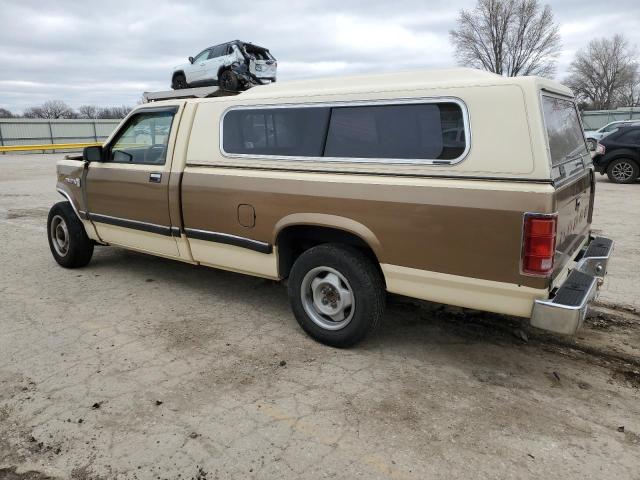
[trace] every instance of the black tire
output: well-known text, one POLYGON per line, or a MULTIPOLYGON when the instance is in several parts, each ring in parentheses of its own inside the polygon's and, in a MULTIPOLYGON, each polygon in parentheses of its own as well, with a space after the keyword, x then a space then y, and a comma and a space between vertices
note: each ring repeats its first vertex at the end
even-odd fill
POLYGON ((76 215, 71 205, 68 201, 57 203, 50 209, 47 224, 47 233, 50 249, 54 258, 59 265, 66 268, 76 268, 86 266, 92 258, 94 248, 94 244, 92 240, 88 238, 83 225, 76 215))
POLYGON ((220 75, 219 81, 219 85, 223 90, 232 91, 237 91, 239 86, 239 81, 237 75, 233 71, 229 70, 224 70, 220 75))
POLYGON ((189 88, 188 87, 188 86, 185 75, 181 73, 175 74, 172 80, 172 89, 176 90, 189 88))
POLYGON ((616 183, 627 184, 634 183, 638 178, 640 174, 640 169, 638 165, 634 160, 627 158, 617 158, 609 163, 607 170, 607 175, 612 183, 616 183))
MULTIPOLYGON (((337 244, 323 244, 305 251, 295 262, 290 273, 288 287, 289 298, 295 318, 306 333, 316 340, 327 345, 340 348, 349 347, 362 340, 379 325, 383 315, 386 296, 385 288, 381 273, 371 259, 353 247, 337 244), (324 286, 332 270, 343 277, 338 280, 343 289, 351 294, 352 305, 341 312, 344 316, 344 321, 333 323, 332 319, 320 312, 313 297, 311 283, 315 283, 315 279, 319 278, 318 286, 324 286), (330 327, 323 327, 318 322, 324 321, 330 327), (322 279, 323 269, 327 269, 327 275, 322 279), (307 280, 308 276, 312 277, 313 282, 307 280), (342 322, 346 322, 343 326, 339 326, 342 322), (312 309, 311 316, 308 309, 312 309), (320 276, 315 276, 318 271, 320 276)), ((327 294, 324 287, 315 290, 322 292, 323 297, 317 297, 325 304, 324 308, 331 308, 326 304, 327 294)), ((338 294, 336 298, 340 306, 344 297, 338 294)), ((336 292, 328 291, 329 295, 336 292)))

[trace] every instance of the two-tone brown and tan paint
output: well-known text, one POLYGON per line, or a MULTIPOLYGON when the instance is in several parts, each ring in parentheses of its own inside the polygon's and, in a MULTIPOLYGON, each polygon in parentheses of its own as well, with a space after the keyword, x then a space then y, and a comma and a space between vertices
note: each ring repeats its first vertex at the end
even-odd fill
POLYGON ((276 245, 280 233, 290 225, 317 225, 345 230, 358 236, 372 248, 379 262, 423 270, 540 288, 548 287, 548 279, 524 276, 519 271, 523 211, 553 212, 553 188, 549 185, 536 185, 526 189, 519 185, 481 181, 386 178, 369 176, 321 174, 316 173, 250 172, 243 170, 187 167, 182 178, 182 207, 185 228, 226 233, 276 245), (254 228, 243 227, 237 218, 239 204, 253 205, 256 215, 254 228))

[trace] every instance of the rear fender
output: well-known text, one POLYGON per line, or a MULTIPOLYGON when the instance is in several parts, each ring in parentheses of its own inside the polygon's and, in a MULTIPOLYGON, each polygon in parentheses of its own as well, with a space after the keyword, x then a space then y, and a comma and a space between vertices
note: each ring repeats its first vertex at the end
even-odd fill
POLYGON ((379 259, 382 254, 381 243, 374 233, 366 226, 350 218, 335 215, 315 213, 298 213, 285 216, 276 223, 272 236, 274 243, 278 237, 279 233, 289 226, 307 225, 311 226, 326 227, 351 233, 362 239, 368 245, 379 259))
POLYGON ((635 161, 640 164, 640 155, 632 149, 624 148, 620 148, 622 149, 617 149, 611 153, 611 156, 606 160, 612 161, 619 158, 629 158, 635 161))

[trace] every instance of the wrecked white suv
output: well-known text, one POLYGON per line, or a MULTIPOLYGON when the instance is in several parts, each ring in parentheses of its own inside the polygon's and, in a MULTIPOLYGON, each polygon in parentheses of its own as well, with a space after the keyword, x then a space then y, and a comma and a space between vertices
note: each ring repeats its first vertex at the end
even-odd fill
POLYGON ((172 86, 173 90, 202 86, 217 85, 226 90, 234 91, 241 90, 257 85, 275 82, 276 78, 277 62, 268 49, 238 40, 228 42, 205 49, 195 57, 189 57, 189 63, 174 67, 172 75, 172 86))

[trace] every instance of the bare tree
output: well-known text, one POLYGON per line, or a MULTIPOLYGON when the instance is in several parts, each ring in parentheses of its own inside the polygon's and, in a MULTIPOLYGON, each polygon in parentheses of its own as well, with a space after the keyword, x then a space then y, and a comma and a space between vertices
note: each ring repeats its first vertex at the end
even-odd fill
POLYGON ((83 105, 78 108, 78 113, 80 118, 85 119, 94 119, 98 118, 98 109, 96 106, 90 105, 83 105))
POLYGON ((632 75, 629 75, 628 80, 624 82, 618 97, 618 106, 623 106, 636 107, 640 106, 640 68, 636 67, 636 68, 632 75))
POLYGON ((28 108, 24 113, 24 117, 31 118, 56 119, 62 119, 77 118, 77 113, 65 103, 59 100, 52 100, 44 102, 41 106, 28 108))
POLYGON ((124 105, 119 107, 107 107, 103 108, 98 111, 97 118, 104 119, 118 119, 126 117, 132 109, 131 107, 125 106, 124 105))
POLYGON ((4 108, 1 108, 0 106, 0 118, 14 118, 14 114, 10 111, 4 108))
POLYGON ((118 119, 126 117, 132 108, 127 106, 111 107, 105 107, 101 108, 93 105, 82 105, 77 112, 70 107, 65 102, 55 100, 46 102, 42 105, 28 108, 24 113, 24 117, 31 118, 56 119, 71 119, 75 118, 94 119, 118 119))
POLYGON ((551 76, 555 73, 556 59, 560 51, 560 39, 557 26, 554 20, 550 5, 542 6, 539 0, 479 0, 474 10, 461 10, 457 22, 457 28, 450 31, 450 36, 455 48, 455 54, 460 65, 471 66, 506 76, 533 75, 551 76))
POLYGON ((564 82, 572 88, 579 100, 587 104, 594 109, 609 109, 636 98, 639 78, 638 64, 635 59, 636 51, 629 44, 625 37, 619 33, 610 38, 593 39, 585 49, 579 51, 572 62, 569 69, 570 76, 564 82))

